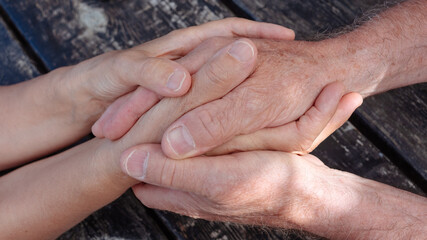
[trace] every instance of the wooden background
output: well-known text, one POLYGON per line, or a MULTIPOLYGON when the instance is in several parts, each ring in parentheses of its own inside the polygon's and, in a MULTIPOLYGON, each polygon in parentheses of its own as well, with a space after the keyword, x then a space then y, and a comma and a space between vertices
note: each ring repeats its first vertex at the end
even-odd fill
MULTIPOLYGON (((5 85, 27 80, 61 66, 71 65, 104 52, 131 47, 165 34, 172 30, 232 16, 237 16, 262 21, 277 23, 296 30, 298 40, 313 40, 351 24, 369 10, 384 5, 384 1, 376 0, 351 1, 347 0, 235 0, 231 1, 201 0, 44 0, 37 1, 21 0, 0 0, 0 39, 3 51, 0 55, 0 84, 5 85)), ((363 105, 344 126, 325 141, 314 153, 330 167, 347 171, 422 195, 427 191, 427 84, 420 84, 367 98, 363 105)), ((149 209, 141 205, 130 191, 116 201, 94 213, 84 221, 62 235, 61 239, 281 239, 317 239, 321 238, 296 230, 274 229, 198 220, 171 213, 149 209)))

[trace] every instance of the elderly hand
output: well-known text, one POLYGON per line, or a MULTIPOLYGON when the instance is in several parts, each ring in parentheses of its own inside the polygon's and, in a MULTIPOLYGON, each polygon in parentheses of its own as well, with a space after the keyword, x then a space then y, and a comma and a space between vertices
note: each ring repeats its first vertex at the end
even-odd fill
POLYGON ((171 211, 197 218, 219 221, 229 221, 246 224, 301 229, 326 237, 336 239, 410 239, 408 238, 421 239, 426 230, 427 213, 427 200, 423 197, 407 192, 348 173, 328 168, 319 159, 311 155, 300 156, 288 153, 262 151, 246 152, 214 157, 198 157, 181 160, 169 159, 163 154, 159 145, 142 145, 129 149, 122 157, 123 168, 138 180, 144 182, 133 187, 134 192, 144 205, 153 208, 171 211))
MULTIPOLYGON (((424 28, 420 28, 416 23, 426 17, 421 13, 425 6, 415 0, 416 4, 408 3, 384 13, 384 18, 378 21, 372 21, 352 32, 338 37, 317 42, 299 42, 263 40, 254 40, 259 52, 256 70, 247 80, 225 96, 188 112, 168 128, 162 139, 162 148, 166 155, 173 158, 184 158, 203 154, 231 140, 236 136, 242 137, 262 129, 277 127, 299 118, 313 103, 315 98, 323 87, 332 82, 342 81, 348 91, 354 91, 366 96, 409 84, 425 81, 425 51, 419 51, 425 42, 424 28), (400 17, 412 12, 415 14, 410 18, 400 17)), ((207 41, 194 50, 196 57, 212 51, 233 40, 223 38, 207 41)), ((261 149, 265 146, 240 146, 241 150, 261 149)), ((301 145, 301 152, 307 152, 311 145, 306 143, 301 145)), ((277 144, 270 149, 284 150, 285 148, 277 144)), ((244 142, 254 139, 252 134, 244 142)))
POLYGON ((174 60, 179 60, 207 39, 220 36, 225 37, 243 37, 266 38, 285 40, 294 40, 294 34, 292 30, 273 24, 255 22, 243 19, 229 18, 175 31, 163 37, 128 50, 111 54, 110 65, 103 64, 103 70, 88 76, 86 80, 92 77, 99 80, 89 86, 88 91, 92 91, 91 98, 100 99, 109 104, 118 97, 122 96, 109 106, 107 110, 92 128, 93 134, 100 138, 104 137, 115 140, 121 137, 133 126, 137 119, 157 102, 162 96, 173 97, 183 95, 189 88, 191 83, 190 78, 213 54, 226 44, 217 47, 202 57, 194 58, 181 64, 174 60), (144 87, 130 93, 138 85, 144 87), (113 71, 105 71, 106 67, 113 69, 113 71), (104 77, 102 72, 109 73, 104 77))
MULTIPOLYGON (((320 142, 348 118, 330 111, 330 115, 319 115, 320 110, 315 108, 307 114, 306 118, 318 118, 310 121, 324 127, 311 130, 306 127, 300 132, 290 135, 287 129, 284 125, 300 117, 311 106, 323 87, 334 80, 334 76, 325 75, 329 70, 323 68, 324 61, 328 60, 318 51, 316 43, 281 42, 269 40, 253 40, 260 50, 255 72, 251 76, 225 96, 220 99, 210 102, 191 111, 186 114, 168 128, 162 140, 162 148, 166 154, 175 158, 181 158, 205 153, 212 154, 223 154, 229 152, 262 149, 268 149, 286 151, 292 150, 301 153, 308 153, 320 142), (287 139, 292 139, 294 144, 291 149, 282 144, 287 139)), ((188 67, 190 73, 201 66, 202 61, 197 65, 198 59, 205 59, 210 56, 221 47, 229 43, 233 39, 221 38, 213 38, 201 44, 179 62, 188 67)), ((105 114, 101 117, 101 122, 107 120, 119 123, 118 129, 129 129, 132 125, 122 120, 129 116, 139 116, 135 109, 125 113, 116 112, 113 116, 105 114)), ((119 132, 115 129, 104 127, 105 133, 95 135, 102 136, 109 132, 119 132)), ((325 98, 336 98, 330 91, 325 98)), ((305 124, 306 119, 300 119, 299 124, 305 124)), ((123 105, 133 106, 131 101, 123 105)), ((233 71, 228 68, 220 71, 233 71)), ((197 92, 201 95, 209 93, 197 92)))
MULTIPOLYGON (((249 78, 224 97, 197 108, 187 113, 169 127, 164 134, 162 141, 162 148, 165 154, 173 158, 183 158, 200 155, 213 149, 231 140, 236 136, 244 140, 240 143, 253 143, 249 146, 232 144, 235 150, 269 149, 287 151, 286 145, 281 145, 282 141, 277 141, 281 136, 276 128, 299 118, 311 106, 323 87, 332 82, 337 81, 343 82, 349 75, 339 75, 342 71, 340 64, 335 64, 337 60, 327 51, 322 42, 284 42, 268 40, 254 40, 259 52, 256 70, 249 78), (273 138, 270 134, 274 132, 278 133, 273 138), (271 141, 264 142, 270 135, 271 141)), ((317 134, 313 135, 300 142, 295 142, 300 146, 295 150, 304 153, 310 151, 317 134)), ((226 150, 229 147, 221 147, 226 150)))

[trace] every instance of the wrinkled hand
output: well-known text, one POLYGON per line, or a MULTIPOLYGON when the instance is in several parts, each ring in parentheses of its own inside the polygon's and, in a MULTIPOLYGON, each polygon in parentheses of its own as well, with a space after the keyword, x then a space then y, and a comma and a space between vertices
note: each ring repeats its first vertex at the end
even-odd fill
POLYGON ((301 156, 289 153, 262 151, 244 152, 221 156, 208 157, 204 156, 180 160, 171 159, 164 155, 159 145, 142 145, 130 149, 122 156, 122 170, 136 176, 137 180, 145 182, 134 186, 133 190, 138 199, 148 207, 170 211, 197 218, 219 221, 229 221, 246 224, 305 230, 331 239, 392 239, 396 237, 422 239, 425 234, 425 226, 427 203, 424 197, 407 192, 348 173, 328 168, 319 159, 312 155, 301 156))
POLYGON ((197 218, 219 221, 229 221, 247 224, 264 225, 295 228, 300 226, 298 221, 309 220, 316 212, 310 207, 318 205, 317 214, 324 215, 326 210, 322 201, 326 196, 322 195, 328 192, 328 184, 324 184, 325 177, 331 174, 330 170, 318 159, 311 155, 299 156, 294 154, 278 152, 258 151, 237 153, 224 156, 204 157, 204 156, 181 160, 169 159, 163 154, 159 145, 143 145, 132 148, 124 154, 123 163, 124 170, 133 174, 140 173, 136 179, 145 182, 133 187, 134 193, 143 204, 151 208, 166 210, 197 218), (131 159, 126 159, 127 155, 131 155, 131 159))
MULTIPOLYGON (((166 155, 175 158, 185 158, 205 153, 212 154, 223 154, 228 152, 266 149, 287 151, 291 150, 285 145, 281 144, 285 139, 293 139, 284 134, 287 130, 284 125, 300 117, 311 106, 323 87, 329 83, 342 79, 336 76, 328 64, 334 60, 327 58, 323 48, 319 47, 320 43, 261 40, 253 40, 260 50, 255 71, 251 76, 225 96, 188 112, 168 128, 162 139, 162 147, 166 155)), ((324 128, 316 132, 310 131, 293 135, 294 143, 292 150, 301 153, 308 153, 323 139, 347 119, 338 112, 335 116, 331 115, 319 116, 318 121, 324 128)), ((232 40, 225 38, 213 38, 201 44, 180 62, 189 67, 189 72, 193 68, 197 69, 201 64, 192 64, 198 59, 204 59, 232 40)), ((129 129, 131 125, 125 126, 121 120, 125 115, 115 114, 116 121, 122 123, 122 129, 129 129)), ((311 118, 319 109, 315 109, 306 117, 311 118)), ((301 124, 306 120, 301 119, 301 124)), ((207 93, 198 92, 202 95, 207 93)))
MULTIPOLYGON (((141 184, 134 187, 135 194, 145 204, 150 207, 164 209, 188 215, 212 220, 231 221, 249 224, 265 224, 268 218, 268 224, 283 227, 299 227, 297 219, 292 219, 290 214, 295 217, 303 217, 295 210, 287 208, 309 199, 310 190, 320 185, 307 186, 313 181, 317 181, 316 176, 322 176, 328 168, 323 165, 320 160, 310 155, 300 156, 293 154, 277 152, 247 152, 215 157, 198 157, 181 160, 173 160, 166 157, 163 153, 159 145, 148 144, 132 147, 123 153, 121 159, 121 167, 123 172, 137 180, 142 181, 152 185, 141 184), (313 171, 315 176, 310 176, 313 171)), ((334 118, 342 120, 349 117, 354 110, 360 105, 362 98, 359 94, 353 93, 341 97, 344 91, 341 83, 334 83, 327 86, 319 95, 315 103, 300 119, 279 127, 283 130, 285 142, 279 143, 289 149, 294 149, 296 140, 305 138, 312 133, 334 131, 333 126, 340 126, 331 124, 326 129, 323 122, 329 122, 324 116, 341 116, 334 118)), ((325 136, 320 133, 319 141, 325 136)), ((305 211, 304 208, 297 211, 305 211)))
POLYGON ((73 72, 77 76, 82 72, 81 81, 86 85, 86 91, 94 102, 99 102, 98 106, 110 106, 92 128, 93 133, 98 137, 105 137, 114 140, 122 136, 134 125, 138 118, 163 97, 175 97, 180 96, 187 92, 191 84, 191 77, 220 47, 216 48, 210 55, 206 55, 201 59, 193 59, 189 66, 185 66, 173 60, 180 59, 207 39, 217 36, 230 37, 241 37, 268 38, 287 40, 291 40, 295 37, 293 31, 277 25, 265 23, 260 23, 242 19, 230 18, 184 29, 174 31, 160 38, 128 50, 111 52, 77 65, 73 72), (135 90, 137 86, 141 87, 135 90))
MULTIPOLYGON (((266 128, 276 128, 297 119, 312 106, 316 97, 324 86, 333 81, 342 80, 329 69, 329 64, 331 60, 326 58, 326 54, 318 47, 319 43, 297 42, 284 42, 268 40, 254 40, 259 52, 256 70, 250 77, 228 94, 222 98, 204 105, 184 115, 167 129, 162 140, 162 148, 165 154, 173 158, 183 158, 200 155, 231 140, 235 136, 253 134, 248 136, 246 140, 240 142, 253 142, 254 136, 268 136, 261 139, 267 139, 269 134, 257 133, 257 131, 266 128)), ((278 141, 274 144, 263 145, 263 141, 259 139, 255 141, 262 145, 255 144, 248 146, 237 147, 237 150, 267 149, 280 150, 289 150, 279 144, 284 141, 278 141)), ((317 135, 313 133, 311 137, 299 143, 300 147, 293 151, 307 152, 311 149, 317 135)), ((280 139, 281 135, 277 134, 274 140, 280 139)), ((279 133, 278 129, 269 131, 279 133)))

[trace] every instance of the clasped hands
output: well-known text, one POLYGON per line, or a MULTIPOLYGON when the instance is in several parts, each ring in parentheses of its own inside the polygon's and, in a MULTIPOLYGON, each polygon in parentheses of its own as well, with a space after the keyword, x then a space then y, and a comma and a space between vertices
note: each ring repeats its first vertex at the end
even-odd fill
MULTIPOLYGON (((307 154, 345 122, 362 101, 362 97, 356 93, 347 93, 343 84, 335 81, 325 74, 322 52, 316 51, 315 43, 303 44, 291 41, 295 35, 291 30, 271 24, 252 22, 240 19, 228 19, 176 31, 161 38, 123 52, 115 61, 125 81, 129 76, 139 76, 138 86, 113 102, 91 129, 98 138, 106 138, 100 148, 110 156, 122 151, 119 164, 118 158, 112 158, 113 163, 101 160, 108 170, 114 172, 120 181, 132 186, 136 196, 147 206, 211 220, 231 221, 250 224, 265 224, 273 226, 302 228, 316 214, 327 214, 327 176, 339 172, 328 168, 318 158, 307 154), (137 61, 142 61, 138 68, 132 69, 137 61)), ((101 154, 100 159, 109 159, 106 155, 101 154)))

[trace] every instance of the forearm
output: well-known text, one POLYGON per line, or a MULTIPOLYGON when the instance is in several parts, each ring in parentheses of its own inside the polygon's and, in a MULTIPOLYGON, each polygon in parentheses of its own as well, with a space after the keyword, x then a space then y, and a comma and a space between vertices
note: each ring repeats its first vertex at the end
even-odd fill
POLYGON ((334 71, 339 76, 346 76, 343 80, 350 91, 360 92, 365 96, 376 94, 391 89, 422 82, 427 80, 427 28, 424 26, 427 21, 427 0, 409 0, 395 6, 372 18, 372 19, 350 33, 344 34, 336 38, 324 41, 326 48, 335 56, 330 60, 330 64, 334 71))
POLYGON ((317 193, 312 193, 316 203, 310 206, 311 210, 305 211, 309 217, 299 219, 297 225, 308 231, 327 237, 334 239, 421 239, 427 228, 425 224, 427 220, 427 202, 425 198, 396 188, 351 174, 335 170, 330 170, 331 172, 327 175, 317 185, 318 188, 317 193))
POLYGON ((81 88, 69 72, 72 67, 66 67, 55 70, 50 73, 22 83, 0 88, 0 100, 3 114, 0 118, 0 126, 1 130, 0 139, 0 154, 2 158, 0 162, 0 169, 5 169, 20 165, 30 160, 33 160, 53 152, 73 143, 90 132, 90 128, 106 107, 93 100, 88 97, 77 96, 78 88, 81 88))
POLYGON ((84 219, 93 212, 114 200, 122 194, 137 181, 123 176, 118 165, 120 153, 111 151, 109 147, 101 147, 107 141, 95 139, 58 155, 28 165, 14 171, 0 178, 0 233, 1 239, 41 239, 54 238, 84 219))

